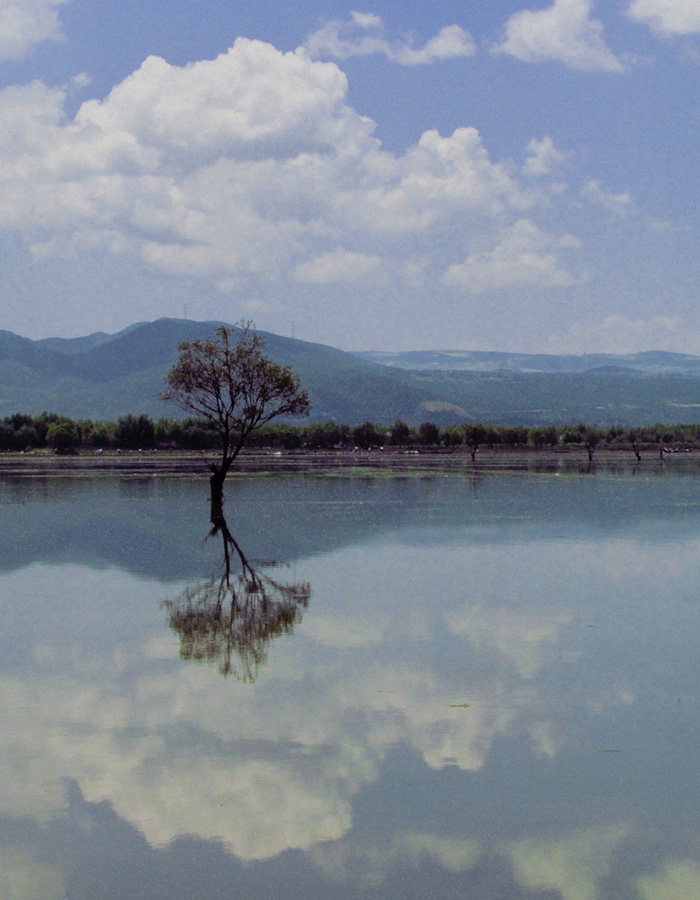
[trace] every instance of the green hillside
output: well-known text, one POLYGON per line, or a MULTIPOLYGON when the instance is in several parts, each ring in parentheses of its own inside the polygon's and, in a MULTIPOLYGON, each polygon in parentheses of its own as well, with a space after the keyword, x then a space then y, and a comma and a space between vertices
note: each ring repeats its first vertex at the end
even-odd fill
MULTIPOLYGON (((467 420, 498 424, 556 424, 582 422, 598 426, 700 422, 700 358, 655 352, 626 357, 567 357, 422 351, 411 354, 369 354, 373 359, 316 344, 262 332, 268 354, 279 363, 288 364, 298 373, 312 400, 312 419, 356 424, 365 420, 389 424, 399 417, 413 426, 430 419, 440 425, 467 420), (380 357, 411 357, 415 368, 373 361, 380 357), (475 371, 463 368, 470 356, 474 356, 475 371), (444 368, 452 359, 455 368, 444 368)), ((0 330, 0 417, 22 412, 36 415, 46 410, 75 418, 116 420, 127 413, 177 417, 180 411, 158 399, 167 371, 177 357, 178 342, 211 336, 219 323, 160 318, 157 322, 136 324, 112 336, 99 333, 73 339, 52 338, 34 341, 0 330)))
MULTIPOLYGON (((145 413, 155 417, 180 415, 178 409, 157 399, 167 372, 177 357, 177 345, 182 341, 212 336, 220 323, 163 319, 129 328, 105 340, 103 335, 67 340, 32 341, 7 332, 0 332, 0 416, 20 411, 37 415, 44 409, 74 418, 113 419, 129 413, 145 413)), ((422 403, 433 399, 429 387, 415 384, 412 374, 392 370, 330 347, 259 332, 264 338, 268 355, 280 363, 291 365, 300 376, 312 400, 312 418, 355 422, 371 416, 378 421, 390 421, 399 416, 415 421, 422 403)))
POLYGON ((649 375, 606 367, 585 372, 556 374, 504 372, 484 373, 446 371, 415 374, 418 382, 427 385, 447 401, 460 406, 467 412, 470 420, 496 424, 538 425, 584 422, 591 425, 605 426, 618 425, 633 426, 658 423, 700 422, 700 377, 689 375, 649 375))
POLYGON ((574 373, 606 368, 636 372, 643 374, 673 374, 700 375, 700 357, 663 351, 649 351, 631 354, 595 354, 573 355, 529 354, 488 351, 454 351, 407 351, 403 352, 371 351, 356 352, 356 356, 384 365, 406 370, 429 371, 449 370, 454 371, 530 373, 574 373))

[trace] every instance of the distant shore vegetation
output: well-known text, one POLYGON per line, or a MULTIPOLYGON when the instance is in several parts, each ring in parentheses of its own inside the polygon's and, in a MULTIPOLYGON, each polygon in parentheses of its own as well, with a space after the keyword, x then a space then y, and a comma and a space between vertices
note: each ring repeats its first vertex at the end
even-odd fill
MULTIPOLYGON (((280 423, 269 424, 250 435, 246 445, 248 449, 298 450, 373 450, 381 448, 414 449, 425 452, 468 452, 474 459, 480 450, 549 450, 581 448, 591 460, 598 449, 631 451, 639 458, 643 451, 674 452, 700 448, 700 424, 655 425, 630 428, 619 427, 597 428, 581 423, 531 427, 486 425, 478 423, 466 423, 441 428, 428 420, 413 428, 400 419, 388 426, 367 421, 354 426, 334 422, 298 424, 280 423)), ((46 412, 36 416, 18 413, 0 420, 0 452, 29 452, 39 450, 58 453, 121 451, 205 451, 218 449, 220 437, 206 421, 194 418, 154 420, 147 415, 127 415, 115 421, 76 420, 46 412)))

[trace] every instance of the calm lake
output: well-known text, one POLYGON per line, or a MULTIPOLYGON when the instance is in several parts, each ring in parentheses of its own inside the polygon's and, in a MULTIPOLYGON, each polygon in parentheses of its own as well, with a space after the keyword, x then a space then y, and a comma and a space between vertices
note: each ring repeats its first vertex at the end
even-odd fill
POLYGON ((648 471, 431 477, 240 477, 227 484, 227 527, 210 536, 206 479, 186 477, 4 478, 0 483, 0 898, 11 900, 215 900, 249 898, 445 900, 682 900, 700 896, 700 474, 657 470, 650 462, 648 471))

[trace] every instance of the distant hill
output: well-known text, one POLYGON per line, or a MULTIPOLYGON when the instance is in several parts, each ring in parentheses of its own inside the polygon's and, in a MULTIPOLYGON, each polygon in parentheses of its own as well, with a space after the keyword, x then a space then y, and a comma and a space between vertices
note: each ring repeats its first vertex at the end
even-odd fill
POLYGON ((42 339, 36 342, 47 349, 55 350, 67 354, 76 354, 96 348, 146 323, 139 322, 132 325, 115 335, 109 334, 105 332, 96 332, 86 336, 70 339, 57 337, 42 339))
MULTIPOLYGON (((415 425, 428 419, 442 425, 464 421, 523 425, 585 422, 602 426, 700 421, 700 357, 658 352, 621 356, 595 354, 581 357, 456 351, 399 353, 348 353, 331 347, 262 332, 269 357, 296 370, 309 393, 314 421, 332 419, 353 425, 366 420, 388 424, 399 418, 415 425)), ((0 330, 0 417, 19 412, 35 414, 48 410, 75 418, 115 420, 129 413, 176 417, 180 410, 157 399, 169 367, 176 361, 178 342, 211 336, 219 323, 164 318, 153 322, 139 323, 110 336, 101 332, 73 339, 51 338, 35 341, 0 330)))
MULTIPOLYGON (((177 408, 158 400, 168 369, 177 360, 179 342, 213 336, 218 323, 173 319, 163 319, 130 327, 112 336, 100 333, 81 338, 34 341, 0 330, 0 415, 5 416, 18 411, 36 414, 46 410, 76 418, 115 419, 128 413, 146 413, 154 417, 182 415, 177 408)), ((420 417, 420 405, 434 399, 429 387, 414 384, 412 376, 326 346, 261 332, 268 355, 279 363, 291 365, 310 394, 313 418, 355 422, 371 416, 376 421, 391 421, 399 416, 412 421, 420 417)))
POLYGON ((377 351, 361 351, 356 354, 361 358, 388 366, 408 370, 433 371, 445 370, 483 372, 556 373, 584 372, 597 369, 602 370, 612 368, 648 374, 685 374, 700 375, 700 357, 663 351, 650 351, 624 355, 602 354, 567 355, 525 354, 490 351, 447 351, 411 351, 399 352, 377 351))

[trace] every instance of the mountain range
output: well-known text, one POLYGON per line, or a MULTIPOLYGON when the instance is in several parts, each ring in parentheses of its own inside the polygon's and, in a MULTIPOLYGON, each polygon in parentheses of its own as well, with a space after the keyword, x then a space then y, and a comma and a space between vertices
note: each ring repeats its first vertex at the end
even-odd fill
POLYGON ((700 357, 663 351, 648 351, 625 355, 605 354, 564 355, 542 354, 523 354, 492 351, 454 351, 407 351, 403 352, 369 351, 357 353, 363 358, 388 366, 410 370, 431 371, 442 370, 490 372, 501 371, 525 373, 565 373, 607 369, 621 369, 642 374, 691 374, 700 375, 700 357))
MULTIPOLYGON (((273 360, 292 367, 310 394, 313 421, 334 420, 354 425, 364 420, 388 424, 399 418, 415 425, 428 419, 442 425, 463 420, 506 424, 557 424, 582 421, 601 426, 700 421, 700 357, 656 351, 624 356, 597 354, 578 356, 536 355, 479 351, 346 352, 331 347, 259 331, 265 342, 265 351, 273 360)), ((166 318, 151 322, 137 323, 115 334, 95 333, 82 337, 33 340, 0 330, 0 414, 54 412, 71 417, 114 420, 129 413, 177 417, 180 411, 158 399, 169 367, 177 360, 179 342, 212 336, 219 323, 166 318)))

